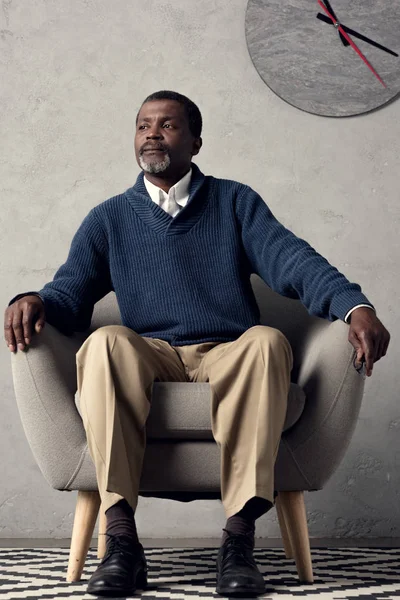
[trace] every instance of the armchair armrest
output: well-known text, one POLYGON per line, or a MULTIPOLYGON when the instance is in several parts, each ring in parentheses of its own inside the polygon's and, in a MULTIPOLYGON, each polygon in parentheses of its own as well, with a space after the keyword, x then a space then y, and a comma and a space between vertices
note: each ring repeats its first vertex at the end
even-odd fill
POLYGON ((321 489, 340 463, 350 443, 357 421, 364 389, 364 379, 355 369, 353 363, 356 353, 348 338, 349 326, 339 319, 333 322, 322 321, 320 325, 309 329, 299 350, 303 355, 299 362, 298 383, 306 393, 306 403, 302 414, 296 425, 281 437, 286 451, 290 453, 298 468, 311 489, 321 489))
POLYGON ((53 488, 61 490, 66 489, 80 466, 85 454, 86 438, 82 421, 74 402, 74 396, 77 387, 75 355, 85 338, 86 334, 79 334, 69 337, 62 334, 47 322, 42 332, 33 336, 31 346, 27 352, 20 351, 11 355, 12 373, 17 404, 24 431, 33 454, 45 479, 53 488))

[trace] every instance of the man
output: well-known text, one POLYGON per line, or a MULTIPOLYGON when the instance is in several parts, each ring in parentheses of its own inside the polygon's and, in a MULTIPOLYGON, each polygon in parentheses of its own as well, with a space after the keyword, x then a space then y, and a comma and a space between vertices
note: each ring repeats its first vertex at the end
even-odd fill
POLYGON ((40 332, 46 321, 66 333, 85 330, 90 324, 94 304, 112 289, 116 293, 123 325, 102 327, 89 336, 77 354, 78 386, 82 415, 107 521, 107 548, 105 557, 89 581, 88 592, 97 595, 128 595, 147 584, 147 567, 143 548, 139 542, 134 518, 145 445, 145 424, 150 408, 153 381, 209 381, 213 435, 221 450, 221 497, 227 517, 217 561, 217 592, 224 595, 265 593, 265 584, 253 557, 255 520, 274 506, 273 468, 284 423, 293 357, 289 342, 279 330, 260 325, 258 309, 249 280, 252 272, 258 273, 272 289, 285 296, 300 298, 311 314, 334 321, 337 317, 350 323, 349 338, 357 353, 358 365, 365 361, 369 377, 374 363, 386 354, 390 336, 359 286, 350 282, 306 243, 278 222, 260 196, 249 187, 237 182, 203 175, 191 159, 200 152, 202 120, 197 106, 183 95, 163 90, 146 98, 137 115, 135 142, 136 159, 142 170, 133 187, 93 208, 76 233, 66 262, 40 292, 27 292, 12 299, 5 315, 5 339, 11 351, 23 350, 30 342, 33 331, 40 332))

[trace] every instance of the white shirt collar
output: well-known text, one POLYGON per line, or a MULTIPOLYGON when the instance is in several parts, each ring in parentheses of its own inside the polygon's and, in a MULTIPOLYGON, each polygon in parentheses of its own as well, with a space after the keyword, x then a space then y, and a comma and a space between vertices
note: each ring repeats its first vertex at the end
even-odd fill
POLYGON ((159 205, 160 201, 163 201, 166 197, 170 196, 174 197, 176 202, 181 206, 185 206, 189 198, 189 189, 192 173, 192 169, 191 167, 187 174, 171 187, 167 195, 162 189, 151 182, 144 175, 144 182, 147 190, 152 200, 159 205))

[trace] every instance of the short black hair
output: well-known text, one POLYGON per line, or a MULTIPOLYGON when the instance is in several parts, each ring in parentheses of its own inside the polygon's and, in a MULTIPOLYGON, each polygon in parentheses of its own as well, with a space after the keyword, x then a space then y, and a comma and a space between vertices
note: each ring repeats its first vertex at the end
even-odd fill
MULTIPOLYGON (((199 109, 195 103, 185 96, 176 92, 167 90, 163 90, 151 94, 143 101, 142 106, 147 102, 157 100, 175 100, 184 106, 188 120, 190 131, 195 138, 199 138, 201 136, 202 126, 202 117, 199 109)), ((136 124, 137 124, 140 108, 136 120, 136 124)))

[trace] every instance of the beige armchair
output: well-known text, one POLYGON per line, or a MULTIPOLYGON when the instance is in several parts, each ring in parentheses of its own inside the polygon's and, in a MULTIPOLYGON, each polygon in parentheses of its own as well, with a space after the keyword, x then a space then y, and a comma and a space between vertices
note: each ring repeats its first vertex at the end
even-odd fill
MULTIPOLYGON (((333 322, 310 316, 300 301, 285 298, 271 291, 258 276, 253 275, 252 283, 261 314, 261 324, 279 328, 291 342, 294 358, 287 414, 275 468, 276 507, 286 555, 295 559, 300 580, 311 583, 313 579, 307 523, 303 492, 321 490, 340 463, 350 442, 357 420, 364 388, 364 380, 354 367, 355 352, 348 340, 348 325, 339 320, 333 322)), ((67 578, 68 582, 80 579, 98 515, 100 511, 99 534, 105 532, 105 516, 101 510, 94 466, 88 451, 85 432, 79 412, 79 399, 75 397, 77 387, 76 378, 75 354, 85 338, 95 329, 103 325, 121 323, 114 293, 110 294, 96 305, 90 330, 67 338, 47 323, 40 336, 35 335, 28 353, 18 352, 12 356, 12 370, 17 403, 24 430, 36 461, 49 485, 60 491, 78 491, 67 578)), ((160 382, 156 381, 153 386, 151 411, 147 423, 147 443, 139 495, 167 498, 182 501, 220 498, 220 470, 219 449, 212 436, 209 412, 209 383, 160 382)), ((104 555, 105 536, 99 535, 98 558, 104 555)))

